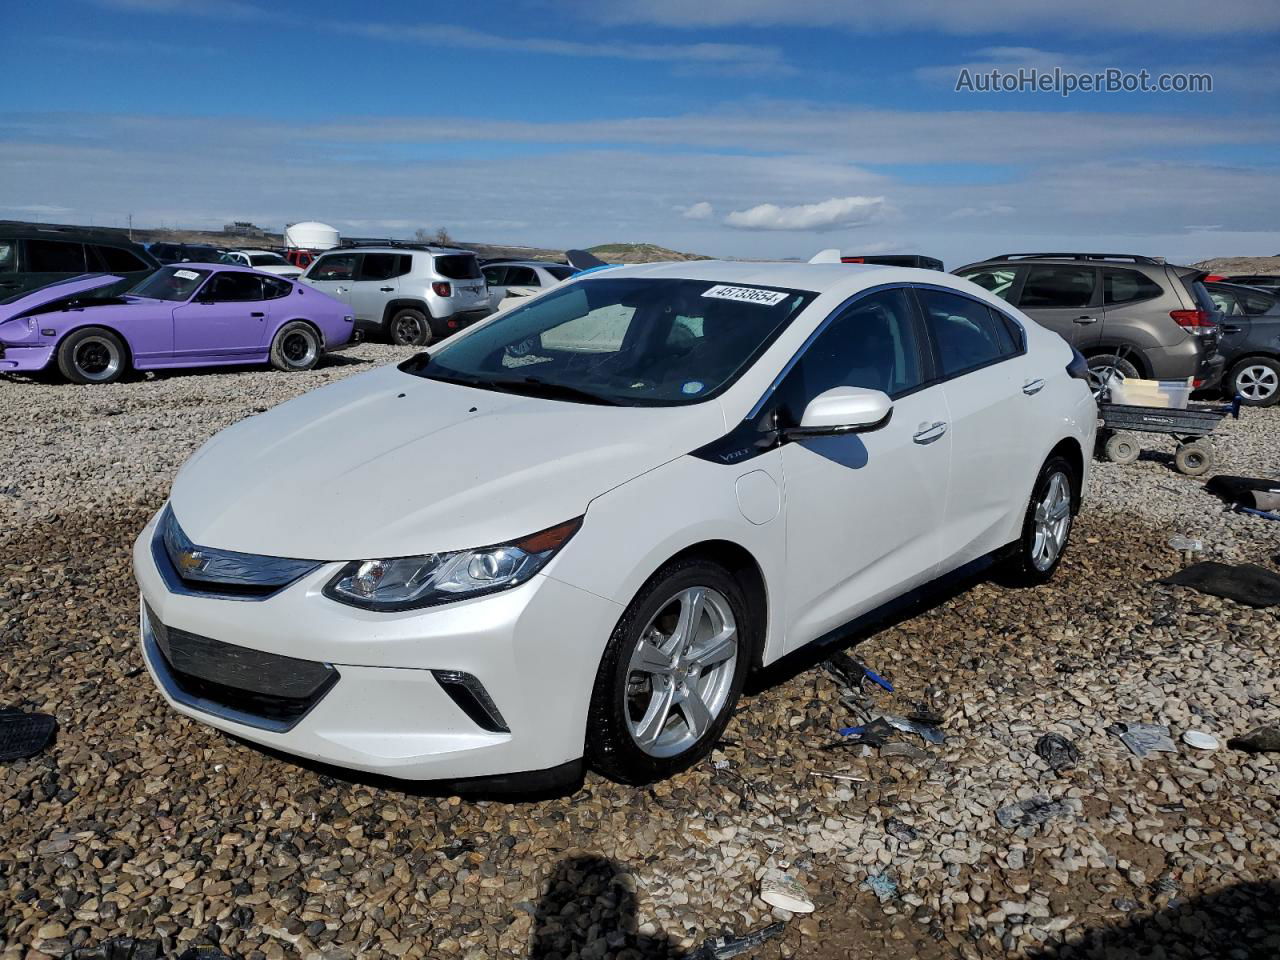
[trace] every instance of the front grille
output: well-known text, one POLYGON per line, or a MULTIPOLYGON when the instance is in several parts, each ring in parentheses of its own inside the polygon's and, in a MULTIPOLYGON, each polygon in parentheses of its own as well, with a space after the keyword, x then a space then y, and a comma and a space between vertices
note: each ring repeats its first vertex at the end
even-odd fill
POLYGON ((294 726, 329 690, 339 679, 339 673, 328 664, 263 652, 219 641, 165 625, 148 606, 145 611, 150 637, 167 673, 166 686, 173 697, 186 705, 250 725, 280 731, 294 726))

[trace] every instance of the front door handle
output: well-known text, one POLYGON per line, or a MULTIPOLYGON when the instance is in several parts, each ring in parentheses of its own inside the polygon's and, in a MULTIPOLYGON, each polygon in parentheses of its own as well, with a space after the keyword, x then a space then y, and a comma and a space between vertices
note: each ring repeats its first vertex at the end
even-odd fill
POLYGON ((251 317, 258 318, 264 318, 266 313, 259 311, 251 312, 251 317))
POLYGON ((1029 396, 1034 395, 1040 391, 1045 385, 1046 381, 1043 379, 1033 379, 1027 381, 1022 388, 1022 392, 1029 396))
POLYGON ((383 286, 378 289, 382 292, 393 292, 396 288, 389 286, 383 286))
POLYGON ((338 286, 335 291, 340 294, 348 292, 346 287, 338 286))
POLYGON ((948 425, 944 422, 935 422, 931 424, 921 422, 919 426, 918 430, 913 436, 913 441, 919 444, 929 444, 939 439, 946 433, 948 425))
POLYGON ((1089 325, 1098 322, 1098 318, 1085 315, 1075 318, 1072 322, 1078 325, 1089 325))

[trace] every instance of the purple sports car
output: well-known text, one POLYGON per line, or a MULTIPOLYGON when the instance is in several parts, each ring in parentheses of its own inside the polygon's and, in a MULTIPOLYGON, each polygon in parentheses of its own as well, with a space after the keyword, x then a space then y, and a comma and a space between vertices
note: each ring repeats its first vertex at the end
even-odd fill
POLYGON ((119 276, 86 275, 55 283, 0 304, 0 372, 44 370, 53 362, 64 377, 76 383, 111 383, 131 368, 138 370, 267 362, 284 371, 311 370, 325 350, 337 349, 352 342, 354 327, 350 307, 308 286, 246 268, 221 264, 180 263, 161 268, 122 296, 92 296, 91 292, 119 282, 119 276))

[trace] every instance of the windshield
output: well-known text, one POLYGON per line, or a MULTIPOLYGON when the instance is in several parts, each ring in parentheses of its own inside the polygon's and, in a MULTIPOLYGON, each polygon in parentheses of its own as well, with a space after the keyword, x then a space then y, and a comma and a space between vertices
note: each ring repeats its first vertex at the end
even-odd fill
POLYGON ((204 279, 211 271, 175 265, 161 268, 128 291, 131 295, 153 299, 184 302, 188 300, 204 279))
POLYGON ((560 399, 619 405, 679 405, 703 401, 725 388, 758 357, 817 294, 793 289, 721 284, 699 280, 617 277, 586 280, 555 289, 529 304, 511 310, 429 356, 424 353, 402 365, 403 370, 426 378, 560 399))
POLYGON ((282 265, 288 266, 289 265, 284 258, 276 254, 267 253, 269 254, 254 254, 249 257, 251 266, 257 267, 262 266, 273 265, 277 266, 282 265))

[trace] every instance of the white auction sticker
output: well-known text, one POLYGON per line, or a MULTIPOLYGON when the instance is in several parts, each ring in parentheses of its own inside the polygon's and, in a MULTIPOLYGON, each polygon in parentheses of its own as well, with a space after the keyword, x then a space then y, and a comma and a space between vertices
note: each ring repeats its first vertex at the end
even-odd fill
POLYGON ((194 271, 182 269, 174 271, 174 277, 185 280, 192 280, 199 279, 200 274, 194 271))
POLYGON ((731 300, 736 302, 753 303, 770 306, 774 306, 786 299, 790 295, 784 292, 744 287, 716 285, 704 292, 703 297, 731 300))

